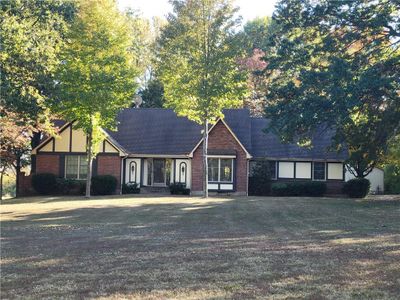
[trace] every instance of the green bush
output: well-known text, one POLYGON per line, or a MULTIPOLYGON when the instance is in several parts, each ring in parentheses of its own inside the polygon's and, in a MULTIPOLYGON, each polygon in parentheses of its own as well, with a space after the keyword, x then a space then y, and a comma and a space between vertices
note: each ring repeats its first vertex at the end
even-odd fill
POLYGON ((186 188, 186 185, 182 183, 172 183, 174 184, 170 184, 169 189, 170 187, 170 193, 173 195, 190 195, 190 189, 186 188))
POLYGON ((370 182, 368 179, 364 178, 356 178, 348 181, 344 184, 343 188, 343 192, 352 198, 363 198, 369 193, 370 187, 370 182))
POLYGON ((384 181, 385 189, 385 193, 390 194, 400 194, 400 166, 399 166, 392 164, 386 166, 384 171, 385 173, 384 181))
POLYGON ((122 189, 122 193, 125 194, 139 194, 140 192, 140 188, 138 184, 136 183, 125 183, 127 184, 123 184, 122 189))
POLYGON ((299 182, 277 183, 273 183, 271 187, 272 194, 276 196, 310 196, 314 197, 323 196, 326 192, 327 187, 325 182, 310 181, 308 182, 299 182))
POLYGON ((91 180, 91 188, 93 195, 110 195, 115 193, 118 181, 114 176, 110 175, 96 175, 98 176, 93 176, 91 180))
POLYGON ((270 195, 271 191, 271 185, 269 165, 269 161, 259 161, 254 163, 255 165, 251 175, 249 178, 249 195, 262 196, 270 195))
POLYGON ((72 179, 58 178, 56 179, 57 183, 57 193, 64 195, 81 195, 85 194, 86 185, 86 181, 72 179))
POLYGON ((50 173, 38 173, 32 175, 32 186, 37 193, 39 194, 46 195, 53 194, 57 192, 57 182, 56 177, 54 174, 50 173))

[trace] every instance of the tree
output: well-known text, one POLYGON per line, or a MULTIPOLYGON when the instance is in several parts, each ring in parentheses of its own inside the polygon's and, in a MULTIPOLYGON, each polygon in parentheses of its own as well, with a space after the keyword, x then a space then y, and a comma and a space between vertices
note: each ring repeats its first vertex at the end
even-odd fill
POLYGON ((65 33, 74 16, 75 10, 74 2, 67 0, 34 0, 28 1, 11 0, 7 1, 0 1, 0 37, 1 45, 0 49, 1 81, 1 103, 7 108, 6 113, 16 113, 20 121, 24 123, 26 127, 32 127, 32 148, 40 142, 40 131, 55 134, 51 121, 52 114, 50 109, 53 98, 51 94, 51 90, 54 83, 54 75, 56 67, 60 63, 59 56, 60 48, 65 42, 65 33))
POLYGON ((62 50, 62 63, 59 67, 57 79, 59 83, 59 92, 60 100, 57 106, 58 111, 68 120, 77 120, 76 127, 82 129, 88 137, 87 150, 88 166, 87 170, 86 197, 90 197, 90 190, 92 167, 92 162, 98 151, 100 142, 105 138, 102 129, 114 129, 116 122, 116 114, 121 108, 129 106, 132 97, 137 87, 136 79, 139 74, 139 68, 135 62, 135 56, 131 49, 132 41, 130 25, 126 17, 118 11, 115 1, 111 0, 85 0, 79 2, 79 9, 75 20, 68 34, 69 43, 62 50))
POLYGON ((162 108, 164 105, 165 100, 164 97, 164 87, 160 81, 161 80, 153 79, 148 82, 147 86, 143 90, 139 92, 143 100, 143 105, 142 103, 141 107, 148 108, 162 108))
POLYGON ((266 74, 268 81, 266 116, 271 119, 269 130, 279 135, 284 142, 296 142, 303 146, 310 146, 312 136, 317 127, 334 132, 332 147, 338 151, 349 151, 348 168, 356 177, 364 177, 384 158, 389 140, 398 133, 400 122, 399 76, 400 70, 399 58, 400 32, 400 2, 385 0, 373 1, 358 0, 346 1, 333 1, 290 0, 278 2, 274 18, 279 28, 273 38, 273 46, 265 58, 268 63, 266 74))
POLYGON ((237 10, 232 6, 231 1, 223 0, 189 0, 185 1, 172 1, 173 13, 168 15, 169 24, 164 27, 159 42, 157 57, 159 61, 157 71, 165 91, 166 105, 173 108, 180 115, 186 116, 190 119, 202 125, 203 129, 203 189, 204 197, 208 196, 207 180, 208 176, 207 149, 209 124, 215 122, 219 117, 223 117, 222 109, 240 105, 247 89, 244 73, 239 70, 237 60, 242 54, 237 43, 234 43, 235 31, 239 22, 234 16, 237 10))
POLYGON ((27 165, 29 161, 28 158, 29 156, 31 136, 34 128, 19 119, 19 115, 13 112, 6 111, 5 107, 0 107, 1 124, 0 131, 0 200, 2 199, 3 191, 3 177, 6 172, 14 169, 16 176, 16 196, 19 196, 18 178, 21 168, 27 165))

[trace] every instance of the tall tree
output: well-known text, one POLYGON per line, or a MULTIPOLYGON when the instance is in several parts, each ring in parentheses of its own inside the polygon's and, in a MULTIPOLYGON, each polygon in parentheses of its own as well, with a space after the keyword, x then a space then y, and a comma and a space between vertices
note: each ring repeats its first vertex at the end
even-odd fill
POLYGON ((164 88, 160 80, 155 79, 151 79, 143 90, 139 92, 143 100, 143 105, 142 103, 141 107, 148 108, 161 108, 163 107, 165 102, 164 93, 164 88))
POLYGON ((398 133, 400 126, 400 76, 400 2, 387 0, 369 1, 363 0, 337 1, 287 0, 278 2, 274 18, 279 27, 273 39, 274 43, 273 48, 266 54, 268 87, 266 115, 272 120, 268 129, 280 135, 283 141, 296 142, 303 146, 310 145, 312 134, 317 127, 329 129, 335 132, 332 147, 338 151, 345 149, 349 154, 349 171, 358 177, 365 177, 384 157, 389 140, 398 133))
POLYGON ((60 101, 57 106, 60 113, 68 120, 77 120, 77 128, 81 128, 88 136, 87 151, 87 158, 88 162, 86 188, 86 197, 90 197, 90 189, 93 159, 98 152, 99 144, 104 138, 102 129, 114 129, 116 122, 116 114, 121 108, 129 106, 133 95, 137 86, 136 79, 139 74, 139 67, 136 63, 132 47, 131 25, 125 15, 119 12, 114 0, 81 0, 78 5, 79 9, 75 20, 68 35, 69 43, 62 50, 62 63, 59 68, 57 80, 59 81, 60 101))
POLYGON ((203 126, 203 196, 208 197, 208 171, 207 152, 209 124, 215 122, 219 117, 223 117, 222 109, 240 105, 247 90, 244 73, 239 70, 237 60, 242 53, 234 39, 239 20, 233 17, 237 10, 232 5, 231 1, 225 0, 192 0, 180 1, 171 1, 174 12, 168 15, 168 24, 163 30, 159 41, 158 56, 159 61, 158 70, 159 77, 164 85, 166 105, 173 108, 179 115, 183 115, 203 126))
POLYGON ((60 61, 59 55, 61 47, 65 42, 65 34, 68 28, 68 24, 72 21, 75 10, 74 2, 69 0, 33 0, 29 1, 16 0, 0 1, 0 32, 1 100, 6 112, 13 113, 10 119, 14 119, 16 113, 19 123, 23 122, 25 127, 32 127, 32 147, 36 146, 40 139, 40 130, 49 133, 54 133, 50 120, 52 115, 50 108, 52 101, 51 89, 54 84, 54 75, 56 67, 60 61))

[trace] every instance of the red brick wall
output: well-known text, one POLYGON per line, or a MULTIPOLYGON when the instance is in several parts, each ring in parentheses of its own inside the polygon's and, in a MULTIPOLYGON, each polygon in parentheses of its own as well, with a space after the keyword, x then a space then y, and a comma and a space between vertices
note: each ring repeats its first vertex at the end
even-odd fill
POLYGON ((28 176, 23 172, 19 172, 18 177, 18 184, 19 188, 18 192, 18 196, 25 196, 34 195, 35 193, 35 192, 32 187, 31 183, 32 177, 32 175, 28 175, 28 176))
POLYGON ((120 189, 121 166, 121 159, 119 156, 113 155, 98 155, 97 160, 97 175, 111 175, 117 178, 118 180, 117 191, 121 190, 120 189))
POLYGON ((59 159, 59 155, 41 154, 40 155, 36 155, 36 173, 52 173, 56 175, 57 176, 59 176, 59 164, 60 166, 59 159))
MULTIPOLYGON (((235 167, 236 177, 236 192, 247 193, 247 183, 248 179, 247 172, 247 161, 245 152, 229 131, 224 124, 220 120, 209 134, 208 149, 221 150, 236 150, 236 163, 235 167)), ((196 150, 193 155, 192 164, 192 191, 197 192, 202 191, 202 174, 203 170, 202 155, 202 143, 196 150)))

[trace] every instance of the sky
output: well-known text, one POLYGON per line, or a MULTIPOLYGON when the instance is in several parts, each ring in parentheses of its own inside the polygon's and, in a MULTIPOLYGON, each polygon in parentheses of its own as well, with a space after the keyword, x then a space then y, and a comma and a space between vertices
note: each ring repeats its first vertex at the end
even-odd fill
MULTIPOLYGON (((170 5, 167 0, 118 0, 118 4, 120 9, 129 8, 139 9, 142 13, 144 17, 150 18, 156 16, 163 17, 172 10, 170 5)), ((273 12, 275 3, 278 1, 276 0, 236 0, 234 4, 240 8, 239 14, 243 17, 243 22, 253 19, 257 17, 267 16, 271 16, 273 12)))

